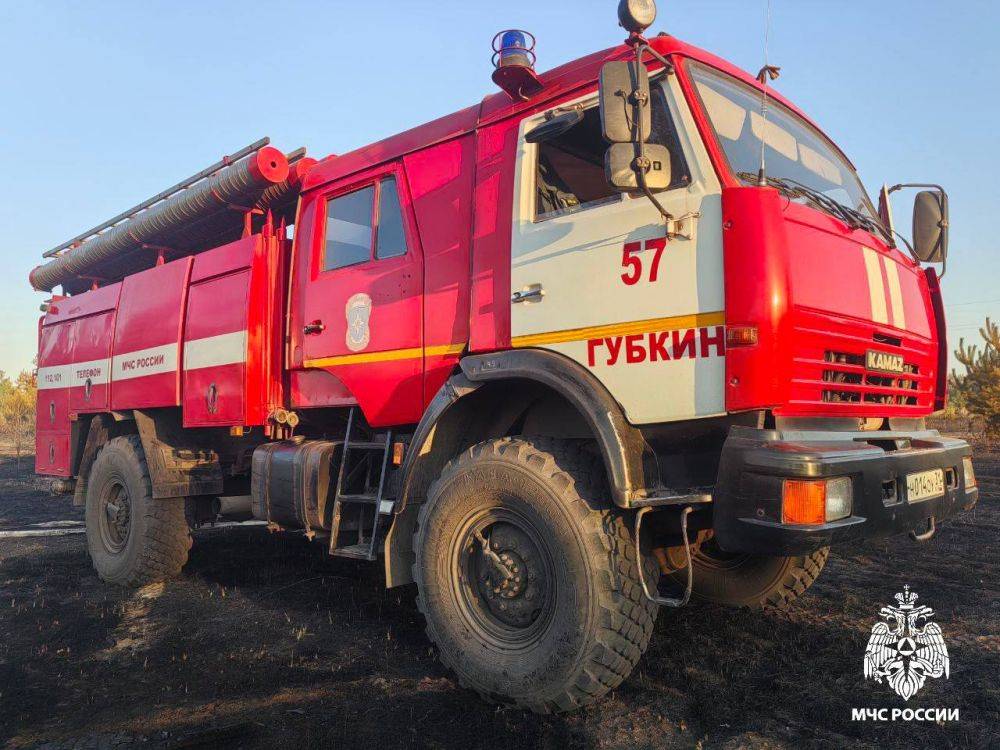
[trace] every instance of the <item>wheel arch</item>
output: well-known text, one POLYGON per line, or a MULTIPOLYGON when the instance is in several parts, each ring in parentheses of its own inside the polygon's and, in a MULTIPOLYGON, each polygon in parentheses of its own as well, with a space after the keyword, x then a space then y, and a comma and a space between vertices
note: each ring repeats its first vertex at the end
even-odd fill
POLYGON ((76 477, 73 505, 79 507, 85 506, 87 485, 94 462, 102 447, 111 440, 121 435, 135 434, 136 426, 130 415, 107 413, 97 413, 90 415, 86 415, 79 420, 80 429, 75 442, 73 473, 76 477))
POLYGON ((616 505, 626 507, 658 482, 656 459, 639 430, 628 422, 621 408, 604 386, 580 365, 556 353, 532 348, 465 357, 460 364, 462 370, 451 377, 431 401, 413 436, 402 469, 396 516, 384 543, 387 588, 411 583, 412 539, 418 509, 431 483, 453 457, 482 440, 504 436, 531 424, 557 424, 557 433, 551 436, 589 438, 595 441, 603 458, 609 489, 616 505))

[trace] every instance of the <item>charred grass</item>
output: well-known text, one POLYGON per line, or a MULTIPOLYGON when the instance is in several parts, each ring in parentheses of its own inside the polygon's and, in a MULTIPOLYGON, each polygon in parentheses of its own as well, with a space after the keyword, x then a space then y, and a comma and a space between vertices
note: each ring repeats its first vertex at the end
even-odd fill
MULTIPOLYGON (((434 657, 410 588, 385 591, 378 567, 332 559, 303 538, 272 535, 258 527, 199 532, 183 578, 132 592, 102 585, 89 565, 83 535, 0 540, 0 738, 11 747, 500 747, 707 747, 997 747, 1000 743, 1000 551, 1000 454, 988 454, 978 461, 984 494, 977 509, 947 524, 924 546, 899 538, 835 551, 818 583, 786 612, 764 614, 699 605, 660 614, 653 644, 631 678, 602 703, 573 715, 540 717, 487 705, 460 687, 434 657), (934 610, 951 654, 951 679, 932 681, 908 704, 861 677, 862 655, 875 614, 908 582, 934 610), (852 722, 851 707, 905 707, 959 708, 960 722, 852 722)), ((83 517, 67 497, 53 497, 31 475, 31 461, 0 458, 0 531, 83 517)))

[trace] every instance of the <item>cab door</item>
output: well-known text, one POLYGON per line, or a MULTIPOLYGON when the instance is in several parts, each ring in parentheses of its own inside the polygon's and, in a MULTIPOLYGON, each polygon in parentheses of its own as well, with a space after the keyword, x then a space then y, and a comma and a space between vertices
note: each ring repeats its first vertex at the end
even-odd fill
POLYGON ((511 259, 511 346, 550 349, 571 358, 593 373, 622 405, 629 420, 637 424, 671 421, 724 413, 725 344, 723 270, 721 227, 721 188, 674 76, 662 76, 652 84, 653 142, 667 146, 671 153, 672 186, 657 196, 670 215, 689 218, 671 230, 686 236, 668 236, 667 224, 647 197, 616 194, 606 183, 603 161, 607 145, 603 140, 596 92, 560 107, 581 106, 584 119, 560 136, 542 143, 529 143, 524 135, 546 120, 543 112, 521 122, 516 166, 511 259))
MULTIPOLYGON (((292 341, 299 341, 301 367, 306 371, 325 371, 336 377, 303 379, 307 388, 336 389, 340 384, 350 392, 373 427, 418 422, 422 412, 423 349, 422 314, 422 260, 403 170, 395 166, 325 190, 312 199, 313 230, 305 248, 297 248, 297 264, 307 264, 306 274, 299 266, 299 313, 292 341)), ((322 403, 322 394, 307 394, 307 401, 322 403)))

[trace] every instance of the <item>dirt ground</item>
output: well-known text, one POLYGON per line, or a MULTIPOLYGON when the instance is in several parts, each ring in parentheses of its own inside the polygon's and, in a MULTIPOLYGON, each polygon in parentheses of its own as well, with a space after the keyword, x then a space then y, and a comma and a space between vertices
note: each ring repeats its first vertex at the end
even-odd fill
MULTIPOLYGON (((0 739, 10 747, 333 747, 597 747, 601 748, 1000 747, 1000 506, 1000 453, 983 453, 976 463, 984 492, 978 508, 945 525, 934 540, 919 546, 905 537, 836 550, 818 583, 787 612, 762 614, 701 605, 660 613, 653 643, 632 677, 599 705, 572 715, 541 717, 489 706, 459 687, 435 658, 410 588, 385 591, 376 566, 328 558, 321 547, 298 537, 273 536, 260 526, 199 531, 183 578, 132 592, 103 585, 90 567, 83 534, 22 538, 0 533, 0 739), (908 583, 935 611, 951 655, 950 679, 933 680, 908 704, 862 676, 862 655, 878 610, 908 583), (853 722, 850 708, 905 707, 959 708, 959 722, 853 722)), ((83 513, 31 476, 31 459, 18 470, 12 457, 0 459, 0 531, 48 528, 79 529, 83 513)))

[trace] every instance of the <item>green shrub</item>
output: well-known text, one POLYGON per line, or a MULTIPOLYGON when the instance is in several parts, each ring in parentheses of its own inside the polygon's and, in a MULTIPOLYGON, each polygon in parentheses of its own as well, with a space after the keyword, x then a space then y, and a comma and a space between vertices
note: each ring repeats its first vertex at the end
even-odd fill
POLYGON ((1000 326, 987 318, 984 327, 978 330, 983 341, 982 346, 974 344, 967 347, 963 338, 959 342, 959 346, 955 354, 960 363, 967 369, 965 375, 960 377, 953 373, 952 380, 953 393, 968 412, 983 418, 988 438, 1000 438, 1000 326))

